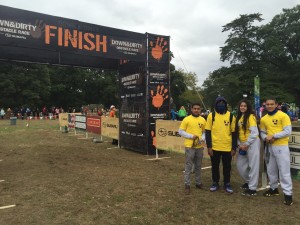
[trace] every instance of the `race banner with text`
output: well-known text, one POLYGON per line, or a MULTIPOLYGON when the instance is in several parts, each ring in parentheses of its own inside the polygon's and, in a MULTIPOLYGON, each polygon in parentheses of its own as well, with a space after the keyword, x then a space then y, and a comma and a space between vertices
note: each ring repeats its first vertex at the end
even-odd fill
POLYGON ((101 117, 99 116, 94 116, 88 115, 86 118, 87 132, 93 133, 95 134, 99 134, 100 136, 101 132, 101 117))
POLYGON ((146 61, 146 35, 144 34, 91 24, 65 18, 52 16, 44 14, 9 7, 0 5, 0 59, 25 61, 66 65, 72 65, 101 68, 116 69, 118 66, 119 59, 128 59, 138 61, 146 61))
POLYGON ((85 131, 86 129, 86 116, 84 115, 75 115, 75 129, 79 129, 85 131))
POLYGON ((101 119, 101 135, 107 137, 112 138, 118 140, 119 140, 119 118, 115 118, 102 116, 101 119))
POLYGON ((119 115, 120 121, 120 146, 129 149, 140 152, 145 152, 147 144, 147 135, 145 127, 148 121, 146 114, 146 76, 145 63, 125 60, 121 60, 119 70, 120 104, 120 111, 119 115))
POLYGON ((148 45, 148 81, 147 90, 149 98, 148 97, 149 117, 149 131, 148 138, 149 147, 148 154, 155 154, 155 147, 153 144, 153 139, 155 136, 155 119, 169 119, 170 115, 170 74, 169 69, 170 55, 170 37, 166 36, 156 35, 147 33, 148 45))

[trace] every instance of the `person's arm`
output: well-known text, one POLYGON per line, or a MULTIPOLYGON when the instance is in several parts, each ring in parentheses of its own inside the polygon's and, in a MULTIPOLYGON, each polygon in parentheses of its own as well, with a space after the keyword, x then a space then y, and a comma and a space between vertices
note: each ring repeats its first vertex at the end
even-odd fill
POLYGON ((182 129, 178 129, 180 130, 178 131, 180 136, 188 139, 193 139, 194 135, 186 132, 186 131, 182 129))
POLYGON ((257 126, 254 126, 249 128, 250 132, 250 134, 246 142, 245 141, 245 145, 249 146, 250 145, 254 142, 259 134, 257 126))
POLYGON ((283 127, 283 131, 279 132, 280 133, 275 133, 273 136, 274 139, 278 139, 286 137, 290 135, 291 135, 292 129, 291 125, 283 127))

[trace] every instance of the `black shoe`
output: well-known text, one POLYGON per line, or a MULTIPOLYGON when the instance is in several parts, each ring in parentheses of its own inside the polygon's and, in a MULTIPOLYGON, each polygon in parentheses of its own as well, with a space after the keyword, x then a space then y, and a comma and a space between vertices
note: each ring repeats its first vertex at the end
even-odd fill
POLYGON ((196 188, 198 189, 202 189, 203 187, 204 186, 200 183, 201 184, 196 184, 196 188))
POLYGON ((248 196, 253 196, 257 195, 257 194, 256 190, 253 190, 247 189, 241 193, 243 194, 241 195, 248 196))
POLYGON ((188 195, 190 194, 190 186, 189 185, 185 185, 185 194, 188 195))
POLYGON ((274 196, 278 196, 279 194, 278 188, 272 189, 271 187, 270 189, 266 191, 263 195, 263 196, 268 197, 274 196))
POLYGON ((290 195, 284 195, 284 204, 290 206, 293 204, 292 196, 290 195))
POLYGON ((244 190, 250 189, 249 188, 248 183, 245 183, 241 186, 239 187, 244 190))

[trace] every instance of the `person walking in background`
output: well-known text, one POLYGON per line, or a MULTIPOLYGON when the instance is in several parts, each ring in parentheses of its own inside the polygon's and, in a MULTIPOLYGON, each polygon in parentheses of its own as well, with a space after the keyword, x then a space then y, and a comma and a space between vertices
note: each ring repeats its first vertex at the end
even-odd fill
POLYGON ((4 119, 5 113, 4 109, 2 108, 1 107, 0 113, 1 119, 4 119))
POLYGON ((212 192, 218 191, 219 187, 220 173, 219 168, 221 157, 222 159, 223 168, 224 186, 224 190, 228 193, 234 193, 230 183, 231 167, 231 161, 236 152, 237 140, 235 130, 235 118, 227 109, 227 100, 223 97, 217 97, 214 107, 215 111, 209 114, 206 123, 205 131, 207 148, 208 148, 208 154, 210 155, 212 168, 212 185, 209 190, 212 192))
POLYGON ((201 109, 200 104, 196 103, 191 105, 191 115, 185 117, 181 123, 179 130, 180 135, 185 138, 185 170, 184 174, 185 192, 186 194, 190 194, 191 175, 193 164, 195 165, 195 174, 196 188, 202 189, 201 174, 201 164, 203 157, 203 143, 205 139, 205 126, 206 122, 204 118, 200 116, 201 109))
POLYGON ((277 109, 277 101, 273 98, 268 98, 266 101, 266 107, 267 113, 261 120, 260 124, 261 134, 261 138, 266 142, 265 151, 265 162, 267 166, 267 173, 269 178, 270 184, 270 188, 263 195, 266 197, 275 196, 279 195, 278 186, 278 182, 280 179, 281 186, 283 190, 284 196, 284 204, 289 205, 289 206, 293 204, 292 195, 292 182, 290 168, 290 151, 288 145, 289 136, 291 135, 291 123, 290 119, 287 114, 277 109), (279 172, 279 180, 278 178, 278 171, 279 172))
POLYGON ((111 105, 109 115, 109 117, 114 117, 112 118, 116 117, 116 112, 115 114, 116 110, 116 109, 114 105, 111 105))
POLYGON ((241 187, 243 190, 242 195, 251 196, 256 195, 256 191, 258 183, 259 175, 260 151, 260 144, 259 133, 257 125, 256 117, 252 110, 251 104, 245 98, 239 102, 238 106, 236 124, 236 131, 238 135, 238 143, 239 153, 237 157, 237 168, 239 173, 245 182, 241 187))
MULTIPOLYGON (((114 105, 111 105, 109 115, 109 117, 116 118, 116 109, 114 105)), ((114 145, 118 145, 118 140, 114 139, 112 141, 113 146, 114 145)))
POLYGON ((181 121, 187 116, 187 114, 186 110, 184 106, 181 106, 180 110, 178 112, 178 120, 181 121))

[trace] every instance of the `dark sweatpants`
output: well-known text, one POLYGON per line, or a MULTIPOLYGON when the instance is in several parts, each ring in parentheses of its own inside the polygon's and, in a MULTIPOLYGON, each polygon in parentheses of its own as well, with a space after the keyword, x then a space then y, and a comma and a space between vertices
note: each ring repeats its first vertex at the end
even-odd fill
POLYGON ((230 152, 219 151, 213 150, 213 156, 211 157, 212 173, 212 178, 213 182, 219 183, 220 178, 220 174, 219 167, 221 158, 222 158, 223 170, 224 184, 229 183, 230 183, 231 164, 232 157, 230 152))

